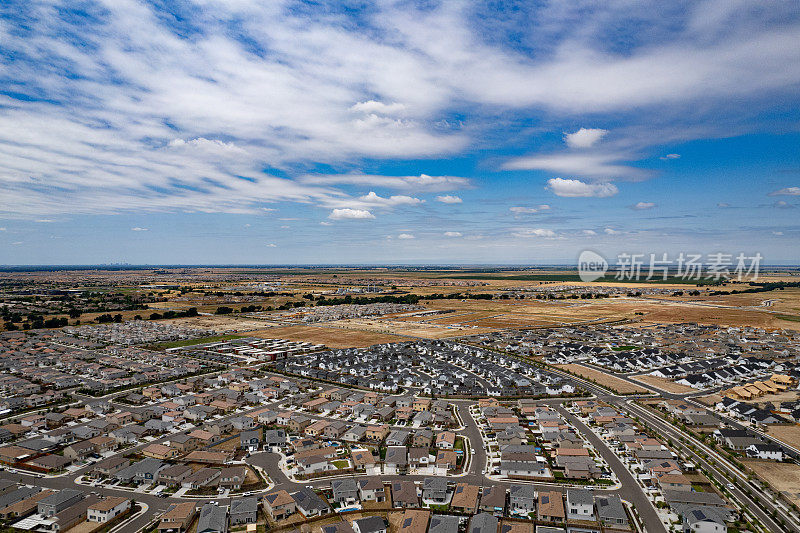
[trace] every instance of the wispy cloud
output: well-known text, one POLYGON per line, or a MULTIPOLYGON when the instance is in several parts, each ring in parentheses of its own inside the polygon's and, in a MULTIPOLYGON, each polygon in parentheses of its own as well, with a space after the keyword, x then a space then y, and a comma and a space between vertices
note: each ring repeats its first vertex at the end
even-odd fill
POLYGON ((445 195, 441 196, 436 196, 436 200, 442 203, 449 204, 457 204, 462 203, 462 199, 458 196, 452 195, 445 195))
POLYGON ((453 238, 462 237, 462 233, 461 232, 453 231, 448 231, 444 233, 444 237, 453 238))
POLYGON ((558 196, 565 197, 594 197, 603 198, 612 196, 618 193, 618 188, 612 183, 587 183, 577 179, 573 179, 553 178, 548 180, 546 188, 558 196))
POLYGON ((787 187, 780 189, 776 190, 769 193, 768 196, 779 196, 783 195, 788 196, 800 196, 800 187, 787 187))
POLYGON ((374 219, 375 217, 370 211, 363 209, 341 208, 337 208, 332 210, 328 218, 335 220, 360 219, 374 219))
POLYGON ((656 207, 656 204, 652 202, 645 202, 641 201, 629 207, 634 210, 647 210, 652 209, 656 207))
POLYGON ((538 228, 522 228, 524 229, 519 229, 512 232, 512 235, 516 237, 525 238, 539 237, 540 238, 554 238, 558 235, 554 231, 550 229, 538 228))
POLYGON ((453 176, 432 176, 424 174, 417 176, 392 176, 361 174, 311 174, 299 177, 299 181, 305 184, 323 185, 327 186, 340 185, 357 185, 395 189, 406 189, 421 192, 441 192, 465 188, 471 186, 471 182, 468 178, 453 176))

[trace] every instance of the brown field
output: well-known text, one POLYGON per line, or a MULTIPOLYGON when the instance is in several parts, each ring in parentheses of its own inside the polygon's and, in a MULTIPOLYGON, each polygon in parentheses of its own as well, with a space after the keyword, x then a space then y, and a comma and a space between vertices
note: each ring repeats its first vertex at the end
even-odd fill
POLYGON ((788 463, 778 463, 770 461, 750 460, 742 461, 775 490, 782 493, 791 501, 796 504, 800 504, 800 465, 788 463))
POLYGON ((645 393, 650 392, 649 390, 605 373, 579 364, 565 364, 563 365, 553 365, 559 368, 568 371, 591 380, 601 385, 614 389, 620 393, 645 393))
POLYGON ((772 425, 768 426, 767 433, 771 436, 791 446, 796 447, 800 446, 800 425, 793 424, 791 425, 772 425))
POLYGON ((277 338, 323 344, 331 348, 364 347, 376 344, 409 340, 403 337, 388 334, 324 326, 288 326, 284 327, 277 327, 248 332, 249 336, 264 338, 277 338))
POLYGON ((631 377, 631 379, 670 393, 681 394, 696 391, 692 388, 684 385, 678 384, 668 379, 649 375, 642 375, 640 376, 631 377))
POLYGON ((175 319, 169 322, 177 326, 212 329, 221 334, 228 333, 237 333, 246 332, 268 328, 279 324, 270 321, 257 319, 227 315, 218 315, 208 316, 205 315, 197 317, 175 319))
POLYGON ((350 329, 413 337, 431 338, 432 339, 453 337, 486 332, 492 330, 485 328, 480 328, 469 326, 442 325, 412 322, 403 322, 391 319, 373 318, 361 318, 357 319, 349 319, 326 323, 332 326, 339 326, 350 329))

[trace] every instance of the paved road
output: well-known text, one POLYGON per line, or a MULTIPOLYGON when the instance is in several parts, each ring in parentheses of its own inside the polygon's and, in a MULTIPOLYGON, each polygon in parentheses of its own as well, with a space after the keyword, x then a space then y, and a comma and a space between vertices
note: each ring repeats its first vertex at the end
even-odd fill
POLYGON ((633 504, 646 528, 649 533, 659 532, 663 533, 667 531, 652 504, 638 483, 614 452, 608 448, 607 444, 586 426, 577 416, 566 410, 562 405, 556 408, 562 416, 580 431, 590 442, 614 472, 623 486, 619 491, 620 497, 633 504))
POLYGON ((728 484, 728 476, 736 480, 732 489, 728 488, 729 492, 751 512, 771 531, 784 531, 788 530, 798 532, 800 528, 782 512, 778 509, 780 515, 788 525, 779 524, 763 509, 773 509, 777 508, 767 495, 756 489, 751 492, 753 496, 748 495, 741 488, 749 485, 747 478, 740 473, 735 467, 728 465, 726 460, 718 455, 716 451, 685 434, 655 414, 640 406, 632 405, 630 410, 663 435, 672 439, 674 446, 679 447, 703 468, 712 473, 717 481, 728 484), (690 439, 697 448, 702 448, 704 452, 714 457, 715 461, 713 466, 705 457, 699 455, 689 448, 682 446, 679 441, 680 437, 690 439))

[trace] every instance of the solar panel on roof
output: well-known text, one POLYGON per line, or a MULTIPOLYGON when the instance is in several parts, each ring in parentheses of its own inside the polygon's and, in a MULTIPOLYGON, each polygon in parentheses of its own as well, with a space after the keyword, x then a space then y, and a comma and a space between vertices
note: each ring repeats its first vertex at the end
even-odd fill
POLYGON ((412 518, 408 518, 404 520, 402 528, 408 527, 410 526, 413 520, 412 518))
POLYGON ((548 495, 544 495, 543 497, 542 495, 542 503, 545 504, 549 504, 549 502, 550 500, 548 495))

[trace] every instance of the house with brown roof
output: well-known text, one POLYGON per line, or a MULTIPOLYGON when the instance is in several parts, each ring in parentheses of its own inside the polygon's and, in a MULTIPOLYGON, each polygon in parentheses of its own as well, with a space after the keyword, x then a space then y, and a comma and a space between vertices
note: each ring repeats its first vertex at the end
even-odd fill
POLYGON ((273 520, 277 521, 287 518, 296 511, 296 502, 286 490, 279 490, 265 495, 263 501, 265 510, 273 520))
POLYGON ((430 512, 421 510, 405 510, 400 521, 399 533, 426 533, 430 516, 430 512))
POLYGON ((172 459, 177 457, 181 454, 178 450, 162 444, 153 443, 142 449, 142 453, 145 457, 149 457, 162 460, 172 459))
POLYGON ((458 483, 455 487, 450 505, 450 509, 464 513, 473 514, 477 512, 478 505, 479 491, 480 490, 478 486, 465 483, 458 483))
POLYGON ((566 517, 562 493, 557 491, 539 491, 538 496, 537 516, 539 520, 554 522, 563 522, 566 517))
POLYGON ((181 533, 187 530, 197 512, 195 502, 184 502, 182 503, 175 503, 170 505, 162 516, 159 524, 157 528, 160 533, 181 533))

